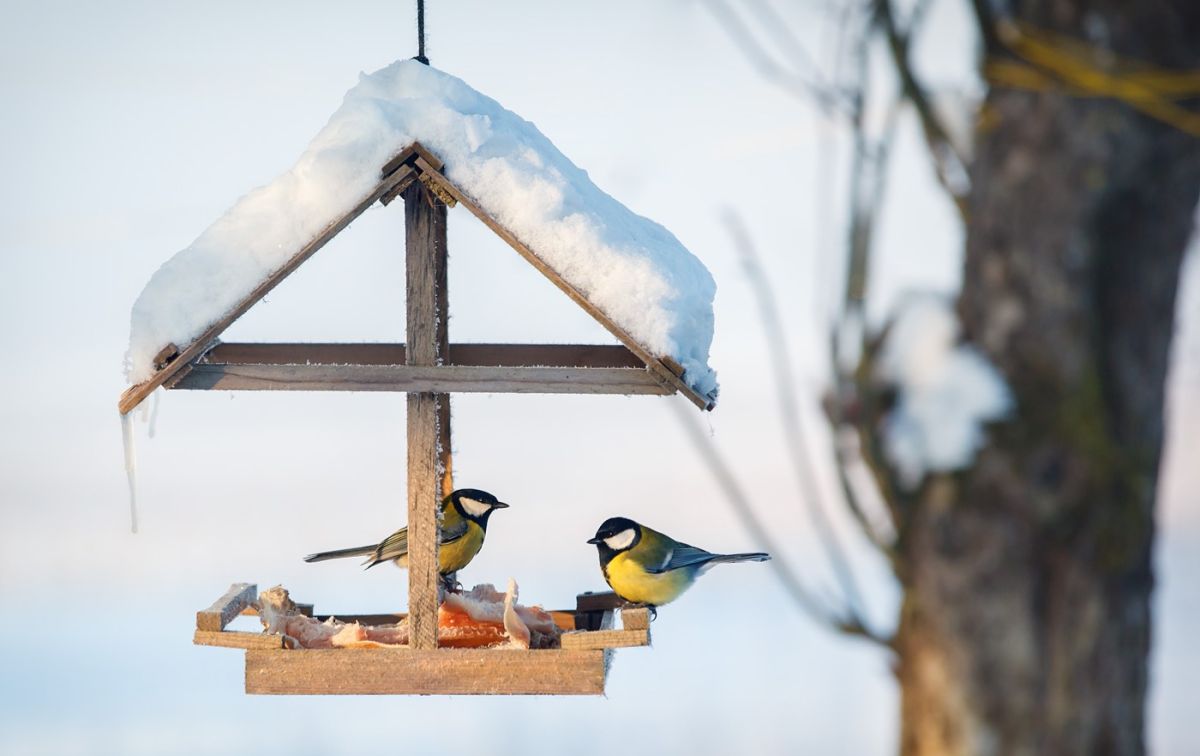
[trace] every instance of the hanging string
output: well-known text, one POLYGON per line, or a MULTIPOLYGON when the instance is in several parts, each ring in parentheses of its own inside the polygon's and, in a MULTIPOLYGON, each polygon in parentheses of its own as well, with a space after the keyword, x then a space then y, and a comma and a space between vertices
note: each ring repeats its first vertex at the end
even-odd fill
POLYGON ((417 0, 417 17, 418 39, 418 54, 414 59, 426 65, 429 65, 429 60, 425 54, 424 0, 417 0))

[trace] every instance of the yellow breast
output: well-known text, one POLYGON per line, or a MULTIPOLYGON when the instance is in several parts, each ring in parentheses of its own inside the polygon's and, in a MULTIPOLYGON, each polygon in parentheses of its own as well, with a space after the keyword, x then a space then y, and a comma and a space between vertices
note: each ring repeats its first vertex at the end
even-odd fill
POLYGON ((623 551, 612 558, 605 567, 605 575, 609 584, 617 594, 628 601, 661 606, 673 600, 683 593, 691 582, 691 575, 685 570, 674 570, 670 572, 659 574, 648 573, 623 551))
POLYGON ((467 532, 461 537, 449 543, 444 544, 439 547, 439 573, 447 574, 461 569, 467 565, 481 549, 484 538, 484 530, 471 520, 467 526, 467 532))

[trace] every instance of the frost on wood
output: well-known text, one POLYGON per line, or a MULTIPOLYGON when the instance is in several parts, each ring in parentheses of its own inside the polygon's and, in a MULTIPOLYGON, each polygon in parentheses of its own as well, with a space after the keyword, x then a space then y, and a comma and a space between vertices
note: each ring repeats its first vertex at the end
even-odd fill
POLYGON ((221 318, 319 232, 366 197, 378 181, 380 168, 403 148, 417 140, 444 160, 446 175, 560 275, 649 351, 674 358, 685 368, 684 380, 702 396, 716 391, 716 377, 706 363, 713 333, 714 281, 705 266, 662 226, 637 215, 600 189, 531 124, 451 75, 406 59, 361 78, 292 168, 267 185, 245 195, 189 246, 167 261, 154 275, 133 306, 128 379, 137 384, 154 374, 153 357, 166 343, 188 344, 221 318))
POLYGON ((883 448, 903 488, 914 489, 928 472, 943 472, 967 467, 985 439, 983 425, 1003 417, 1011 406, 1011 395, 1004 381, 987 359, 970 345, 957 343, 961 327, 948 301, 936 295, 912 296, 898 311, 891 324, 876 367, 876 375, 897 389, 897 402, 884 421, 883 448))

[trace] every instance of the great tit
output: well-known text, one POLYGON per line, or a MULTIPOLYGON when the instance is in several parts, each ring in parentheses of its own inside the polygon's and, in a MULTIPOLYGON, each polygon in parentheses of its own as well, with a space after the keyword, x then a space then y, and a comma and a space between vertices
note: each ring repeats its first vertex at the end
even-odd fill
POLYGON ((704 572, 714 564, 726 562, 767 561, 771 557, 765 553, 716 554, 676 541, 668 536, 624 517, 607 519, 588 542, 597 546, 601 568, 606 580, 615 593, 626 601, 655 607, 663 605, 677 598, 704 572))
MULTIPOLYGON (((488 520, 492 512, 510 506, 487 492, 475 489, 457 489, 444 498, 440 506, 441 514, 439 549, 438 553, 439 573, 443 576, 450 575, 466 566, 481 549, 485 537, 488 520)), ((305 562, 314 562, 356 556, 368 556, 364 564, 368 568, 387 561, 394 561, 399 567, 406 567, 408 554, 408 534, 406 526, 392 534, 378 544, 316 553, 304 557, 305 562)))

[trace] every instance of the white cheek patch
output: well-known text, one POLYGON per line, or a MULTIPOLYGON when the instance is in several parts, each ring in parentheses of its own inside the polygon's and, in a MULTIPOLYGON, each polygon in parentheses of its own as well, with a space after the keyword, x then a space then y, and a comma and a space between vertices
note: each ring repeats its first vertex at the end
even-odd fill
POLYGON ((480 517, 491 508, 488 504, 470 498, 462 497, 459 501, 462 506, 467 513, 474 517, 480 517))
POLYGON ((636 535, 634 529, 630 528, 622 531, 614 535, 604 539, 604 543, 610 548, 616 551, 624 550, 630 547, 634 540, 636 535))

